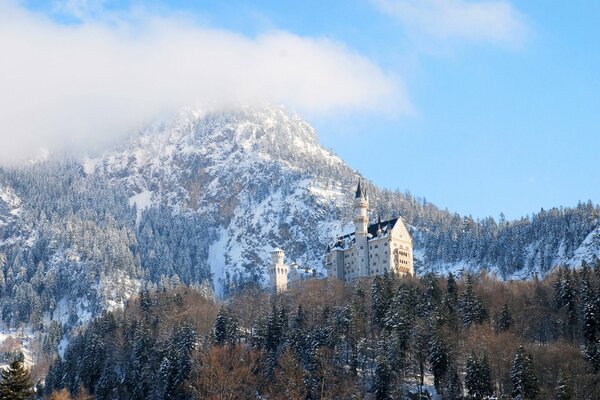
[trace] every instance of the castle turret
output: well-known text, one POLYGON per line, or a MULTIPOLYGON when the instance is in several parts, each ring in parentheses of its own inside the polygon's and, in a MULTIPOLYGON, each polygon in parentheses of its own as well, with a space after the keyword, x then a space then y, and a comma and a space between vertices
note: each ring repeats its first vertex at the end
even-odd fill
POLYGON ((355 246, 357 267, 357 276, 369 276, 368 249, 368 236, 368 214, 369 200, 365 190, 361 184, 361 181, 359 180, 355 195, 353 210, 353 220, 355 227, 355 246))
POLYGON ((353 210, 354 210, 353 217, 355 228, 356 235, 367 236, 368 216, 368 210, 369 204, 368 197, 365 191, 361 185, 361 181, 359 180, 355 196, 353 210))
POLYGON ((270 286, 273 291, 283 291, 287 289, 288 283, 288 274, 289 270, 288 266, 284 264, 284 260, 285 254, 283 250, 279 248, 275 248, 271 253, 272 260, 272 264, 269 272, 270 282, 270 286))

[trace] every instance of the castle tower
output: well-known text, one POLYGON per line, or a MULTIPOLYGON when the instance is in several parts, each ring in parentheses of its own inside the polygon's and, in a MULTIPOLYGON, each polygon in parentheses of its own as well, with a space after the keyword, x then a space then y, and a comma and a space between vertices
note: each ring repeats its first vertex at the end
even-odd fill
POLYGON ((272 265, 269 270, 270 284, 271 289, 278 292, 283 291, 287 289, 288 281, 288 274, 289 270, 288 266, 284 264, 284 260, 285 254, 283 250, 279 248, 275 248, 271 253, 272 259, 272 265))
POLYGON ((355 227, 355 245, 356 253, 355 255, 358 269, 357 274, 359 276, 369 276, 368 237, 367 238, 368 229, 368 214, 369 200, 365 190, 361 185, 361 181, 359 180, 355 195, 353 210, 353 220, 355 227))
POLYGON ((368 210, 369 204, 368 197, 365 190, 361 187, 361 181, 359 180, 355 195, 353 210, 353 219, 355 227, 355 231, 357 236, 362 235, 366 236, 367 232, 368 220, 368 210))

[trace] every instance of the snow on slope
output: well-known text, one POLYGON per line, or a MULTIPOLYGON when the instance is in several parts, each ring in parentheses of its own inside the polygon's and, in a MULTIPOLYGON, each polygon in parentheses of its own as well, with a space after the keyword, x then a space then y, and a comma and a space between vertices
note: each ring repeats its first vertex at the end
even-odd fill
MULTIPOLYGON (((199 215, 214 228, 214 237, 220 238, 209 244, 209 264, 214 276, 215 289, 222 291, 223 283, 242 277, 265 278, 263 271, 270 261, 269 253, 276 245, 286 249, 288 260, 322 269, 324 246, 350 222, 351 197, 358 175, 338 157, 320 145, 314 129, 296 115, 290 115, 281 108, 260 107, 206 112, 186 111, 172 121, 154 126, 119 149, 86 163, 86 169, 109 178, 124 182, 130 191, 130 202, 138 206, 138 223, 143 208, 160 205, 170 207, 174 213, 199 215)), ((600 251, 600 238, 592 236, 573 257, 555 256, 553 265, 568 263, 574 265, 600 251)), ((427 265, 428 269, 451 271, 482 268, 480 264, 467 259, 438 265, 427 265)), ((524 268, 507 278, 526 278, 535 273, 543 274, 536 260, 536 252, 526 256, 524 268)), ((415 240, 417 253, 422 249, 423 241, 415 240)), ((371 205, 378 205, 377 188, 371 205)), ((486 265, 491 271, 498 269, 493 265, 486 265)), ((414 234, 421 228, 413 227, 414 234)))
POLYGON ((0 228, 8 225, 14 218, 19 216, 21 209, 21 200, 14 192, 10 187, 2 186, 0 183, 0 228))
POLYGON ((285 247, 290 260, 322 269, 322 257, 325 245, 338 231, 341 214, 349 210, 352 188, 357 176, 339 157, 322 148, 312 127, 296 116, 290 116, 283 109, 263 107, 203 113, 188 110, 172 122, 153 127, 119 150, 86 162, 86 170, 125 182, 130 191, 132 204, 136 204, 139 212, 152 204, 170 207, 175 213, 184 214, 195 213, 212 222, 219 241, 210 244, 209 261, 217 289, 221 290, 223 280, 232 280, 234 276, 259 278, 270 259, 269 253, 277 244, 285 247))

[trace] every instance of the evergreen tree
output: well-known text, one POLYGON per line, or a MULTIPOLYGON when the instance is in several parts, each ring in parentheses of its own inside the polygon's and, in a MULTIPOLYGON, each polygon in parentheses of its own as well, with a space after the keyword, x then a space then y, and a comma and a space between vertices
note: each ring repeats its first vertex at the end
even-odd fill
POLYGON ((511 380, 513 385, 513 389, 512 393, 513 399, 524 400, 531 400, 536 398, 539 391, 538 384, 533 367, 533 363, 530 355, 526 353, 525 349, 520 345, 515 356, 511 370, 511 380))
POLYGON ((1 374, 2 378, 0 382, 0 398, 3 400, 27 400, 32 398, 34 394, 33 385, 30 378, 29 371, 26 370, 22 363, 18 360, 14 360, 8 367, 3 370, 1 374))
POLYGON ((466 366, 465 387, 470 397, 474 399, 483 399, 487 396, 491 395, 493 391, 491 380, 491 372, 488 360, 487 355, 483 354, 471 354, 467 360, 466 366))
POLYGON ((447 289, 448 299, 450 303, 454 306, 458 304, 458 293, 457 284, 454 276, 451 271, 448 275, 447 280, 447 289))
POLYGON ((222 306, 219 311, 216 318, 215 323, 215 343, 218 345, 223 345, 227 342, 228 328, 228 322, 229 318, 226 309, 222 306))
POLYGON ((391 282, 387 273, 383 277, 377 276, 374 278, 371 291, 372 299, 373 320, 376 325, 381 326, 392 301, 392 295, 391 282))
POLYGON ((554 304, 557 309, 561 308, 563 305, 563 295, 562 291, 563 285, 563 269, 559 267, 556 271, 555 276, 553 283, 554 295, 554 304))
POLYGON ((561 274, 562 278, 560 282, 559 288, 557 296, 559 297, 558 302, 562 308, 564 308, 567 315, 567 329, 569 338, 571 341, 575 339, 575 330, 577 326, 577 295, 571 272, 568 268, 564 267, 561 274))
POLYGON ((464 326, 468 327, 474 324, 481 324, 486 316, 485 310, 481 301, 474 293, 474 284, 472 274, 467 274, 465 282, 465 290, 462 294, 460 300, 460 306, 463 316, 463 320, 464 326))
POLYGON ((375 361, 375 370, 374 391, 376 400, 386 400, 390 398, 391 390, 392 376, 392 372, 389 365, 388 361, 384 354, 380 354, 375 361))
POLYGON ((507 331, 512 326, 513 322, 512 312, 511 311, 507 304, 504 304, 497 318, 496 325, 496 332, 500 332, 507 331))
POLYGON ((445 377, 448 367, 448 349, 445 341, 439 332, 435 332, 432 336, 431 340, 428 360, 431 367, 431 371, 434 376, 434 385, 436 390, 440 391, 442 379, 445 377))
POLYGON ((217 315, 215 323, 215 343, 221 346, 225 344, 235 345, 239 339, 239 331, 237 318, 232 312, 223 307, 221 307, 217 315))
POLYGON ((556 391, 556 395, 555 400, 572 400, 573 396, 572 391, 569 385, 563 370, 560 370, 557 382, 556 391))
POLYGON ((596 316, 597 308, 596 310, 595 296, 591 282, 591 270, 586 262, 584 262, 580 272, 580 299, 582 311, 582 331, 586 345, 592 344, 596 342, 597 333, 596 316))
POLYGON ((458 372, 455 368, 452 368, 448 374, 449 378, 446 383, 444 393, 443 400, 462 400, 463 396, 463 389, 461 381, 458 372))

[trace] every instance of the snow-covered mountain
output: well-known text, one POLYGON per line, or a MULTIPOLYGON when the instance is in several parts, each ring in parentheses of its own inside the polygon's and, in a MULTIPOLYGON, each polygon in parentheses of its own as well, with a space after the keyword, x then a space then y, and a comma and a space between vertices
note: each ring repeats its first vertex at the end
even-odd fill
MULTIPOLYGON (((350 228, 352 194, 360 174, 320 145, 315 130, 300 118, 278 107, 255 107, 205 112, 185 111, 171 121, 152 126, 105 153, 79 161, 52 158, 20 169, 0 169, 0 279, 2 319, 8 323, 49 324, 52 319, 71 326, 107 308, 118 306, 145 284, 185 284, 212 285, 220 295, 248 282, 263 283, 271 249, 276 246, 284 247, 288 261, 321 269, 325 248, 334 236, 350 228)), ((381 213, 384 218, 403 216, 414 236, 417 271, 486 268, 504 278, 525 278, 545 273, 558 264, 578 265, 582 260, 593 262, 600 253, 599 208, 588 202, 573 208, 557 208, 515 221, 476 220, 448 212, 406 193, 379 189, 367 181, 373 220, 381 213)))
POLYGON ((207 222, 207 267, 212 271, 216 290, 222 293, 222 286, 252 279, 259 282, 270 257, 269 253, 275 246, 284 246, 290 260, 306 265, 321 267, 325 247, 347 219, 352 190, 358 175, 338 157, 321 147, 314 129, 298 117, 288 115, 282 108, 266 108, 241 109, 208 113, 186 112, 171 123, 155 127, 134 138, 124 148, 85 162, 85 172, 123 183, 129 192, 131 204, 137 206, 137 226, 143 230, 146 222, 143 211, 152 207, 165 207, 180 215, 194 215, 207 222))

